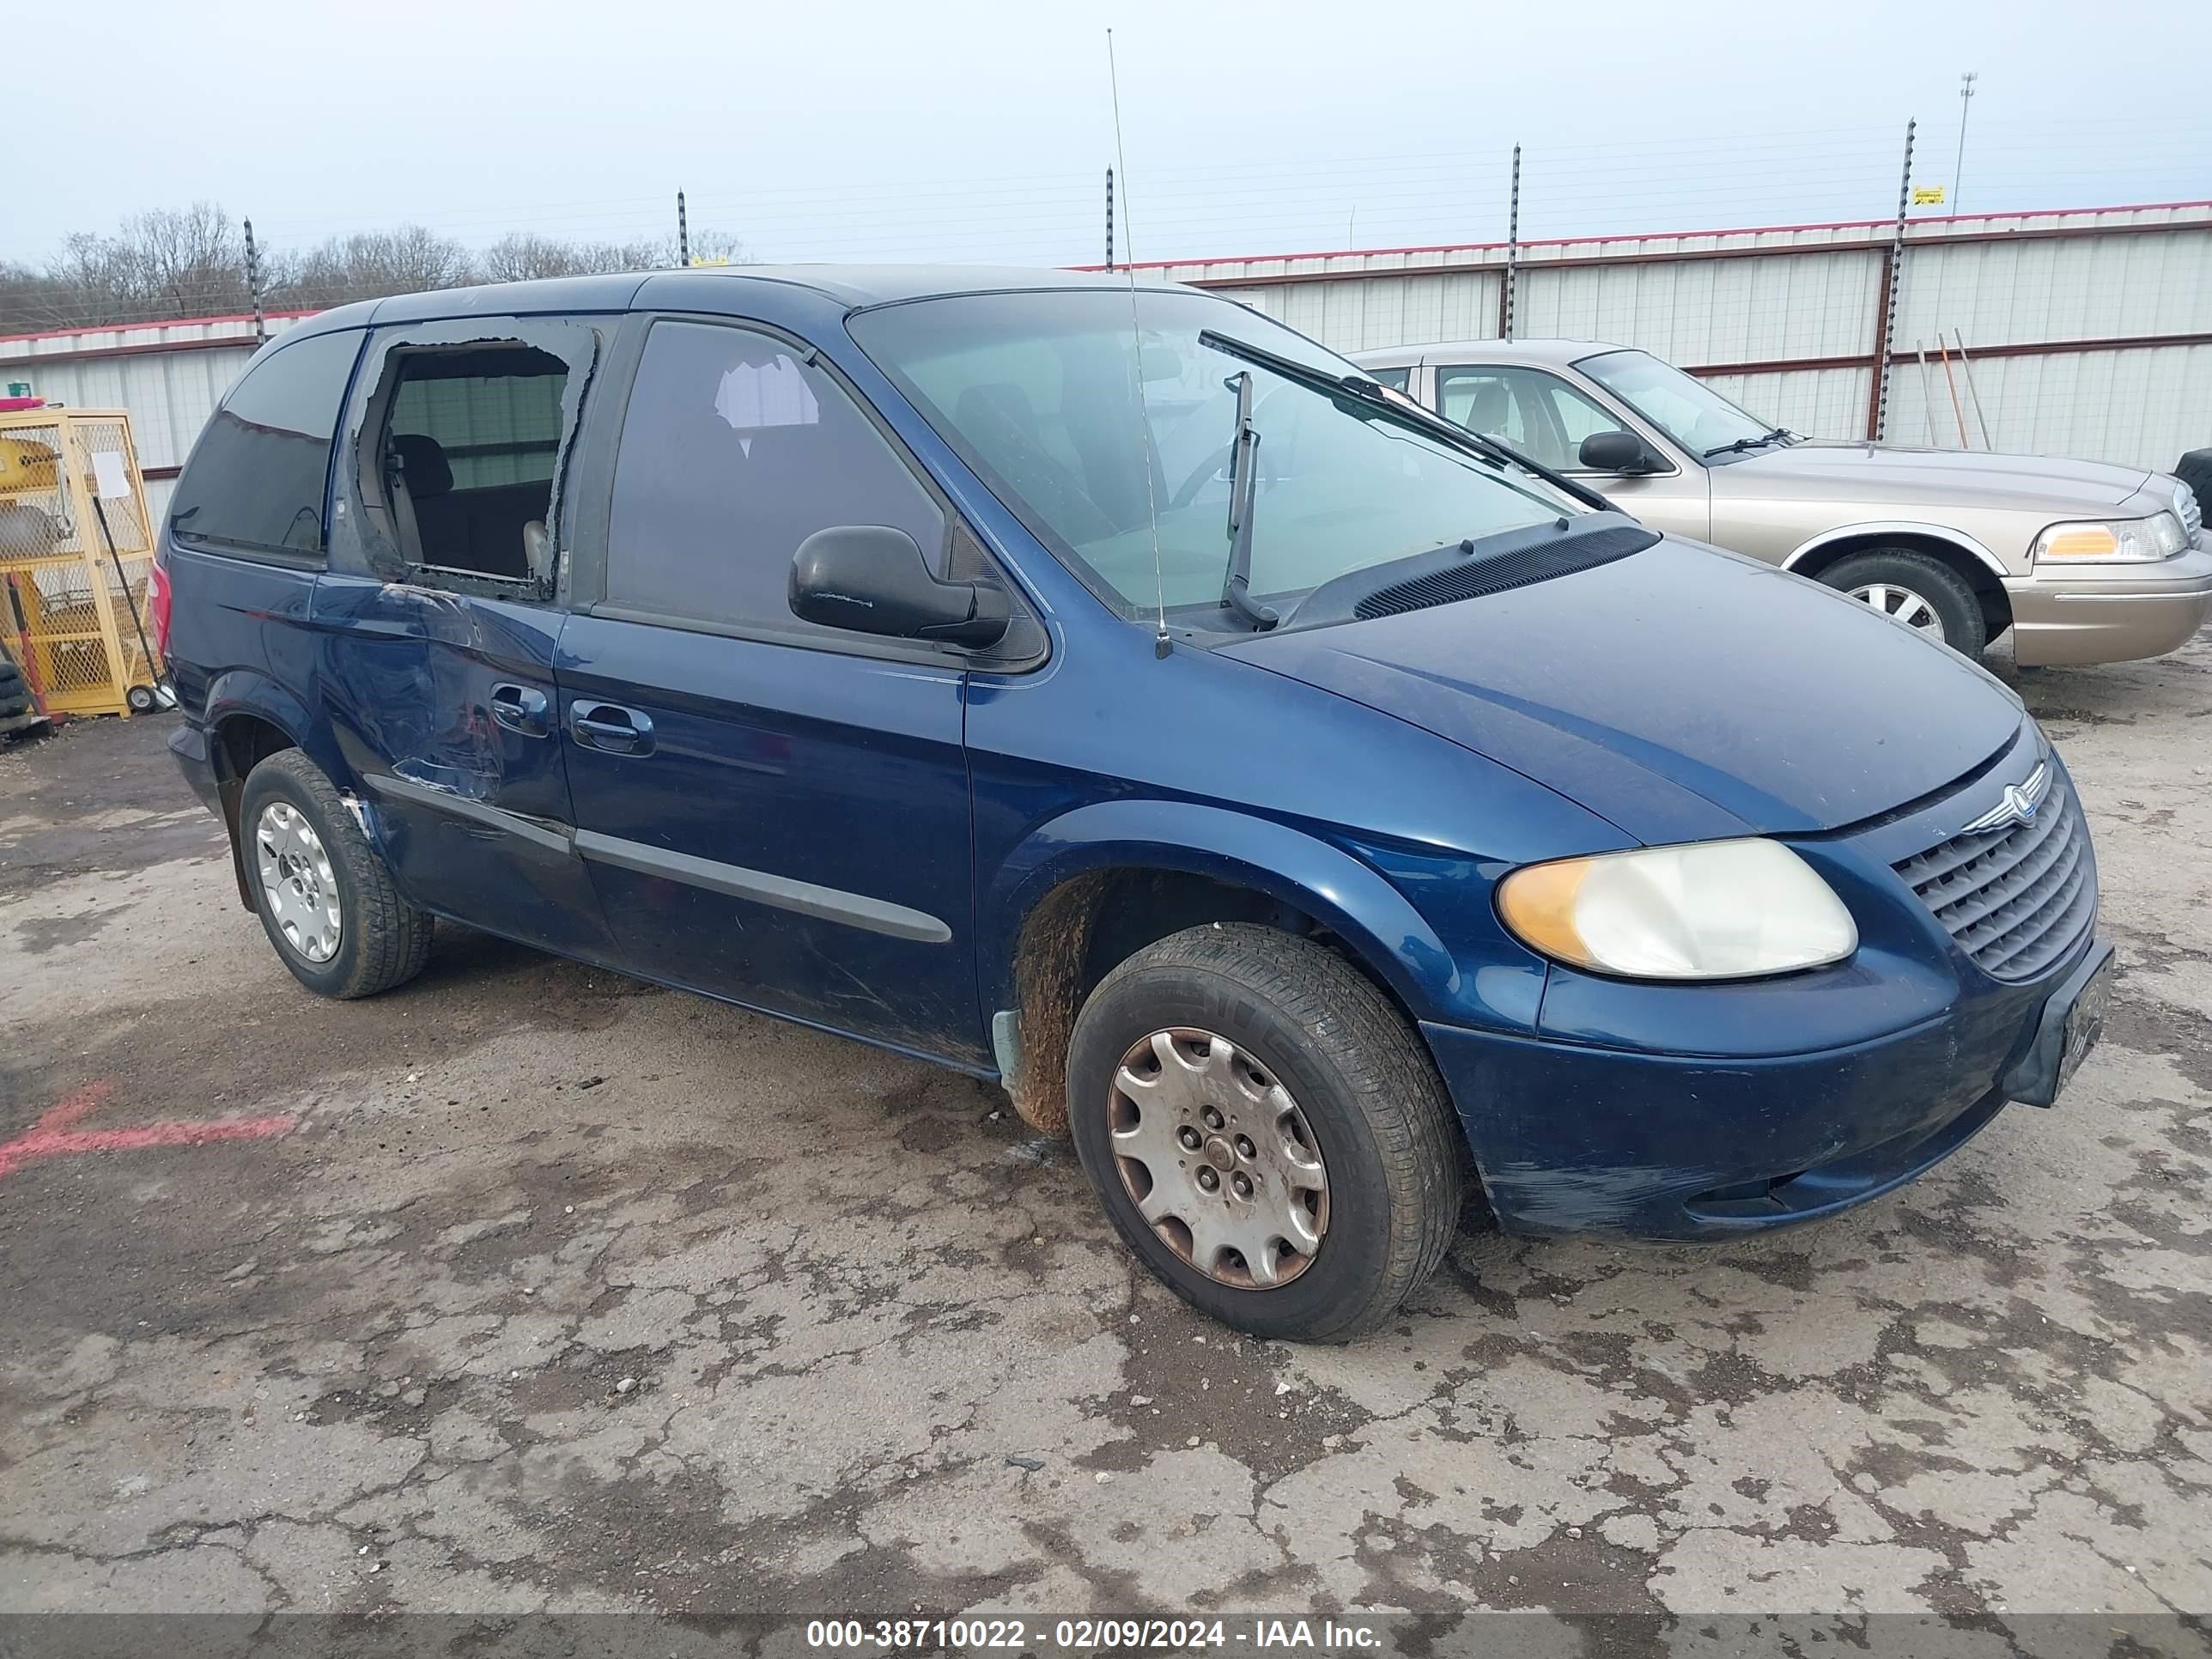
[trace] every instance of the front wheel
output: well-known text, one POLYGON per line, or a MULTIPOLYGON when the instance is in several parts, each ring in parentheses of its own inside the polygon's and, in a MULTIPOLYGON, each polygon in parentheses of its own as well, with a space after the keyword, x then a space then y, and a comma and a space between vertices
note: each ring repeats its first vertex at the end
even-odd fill
POLYGON ((1418 1036, 1376 987, 1327 948, 1266 927, 1240 922, 1187 930, 1145 948, 1109 972, 1083 1007, 1071 1039, 1067 1071, 1070 1121, 1079 1159, 1122 1237, 1158 1276, 1201 1311, 1255 1337, 1347 1342, 1381 1326, 1435 1268, 1453 1236, 1462 1198, 1462 1158, 1443 1085, 1418 1036))
POLYGON ((1978 657, 1988 642, 1986 624, 1978 599, 1967 581, 1951 568, 1929 555, 1905 549, 1890 549, 1850 556, 1823 573, 1821 580, 1896 622, 1970 657, 1978 657))

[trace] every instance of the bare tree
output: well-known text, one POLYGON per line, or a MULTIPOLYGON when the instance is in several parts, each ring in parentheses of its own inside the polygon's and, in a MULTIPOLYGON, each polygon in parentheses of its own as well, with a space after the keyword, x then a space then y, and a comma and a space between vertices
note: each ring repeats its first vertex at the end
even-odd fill
POLYGON ((203 201, 183 210, 155 210, 125 219, 112 235, 79 232, 68 237, 41 273, 21 265, 0 267, 0 326, 20 328, 82 326, 241 310, 248 301, 242 234, 218 205, 203 201))
MULTIPOLYGON (((745 264, 757 263, 746 250, 742 241, 732 234, 709 228, 692 231, 689 238, 690 256, 695 262, 708 264, 745 264)), ((677 264, 675 240, 672 237, 661 245, 667 255, 665 263, 672 266, 677 264)))
POLYGON ((175 314, 190 315, 194 307, 236 311, 248 304, 243 238, 239 226, 216 204, 203 200, 181 211, 156 210, 125 221, 118 240, 132 265, 134 296, 146 303, 175 307, 175 314))
POLYGON ((640 271, 664 268, 673 264, 672 246, 648 241, 584 243, 562 241, 529 233, 509 233, 484 252, 480 263, 481 272, 487 281, 512 281, 618 271, 640 271))
MULTIPOLYGON (((79 233, 68 237, 43 268, 0 261, 0 333, 234 313, 250 305, 241 228, 216 204, 200 201, 184 210, 151 210, 123 221, 112 234, 79 233)), ((331 238, 303 253, 262 250, 262 297, 271 308, 318 309, 362 299, 490 281, 672 269, 678 263, 675 238, 617 242, 574 242, 526 232, 510 233, 480 254, 419 224, 331 238)), ((690 238, 694 260, 750 264, 741 241, 727 233, 702 228, 690 238)))
POLYGON ((458 241, 414 224, 390 229, 332 238, 300 257, 280 289, 272 286, 272 301, 304 307, 324 307, 361 299, 459 286, 478 280, 469 251, 458 241))

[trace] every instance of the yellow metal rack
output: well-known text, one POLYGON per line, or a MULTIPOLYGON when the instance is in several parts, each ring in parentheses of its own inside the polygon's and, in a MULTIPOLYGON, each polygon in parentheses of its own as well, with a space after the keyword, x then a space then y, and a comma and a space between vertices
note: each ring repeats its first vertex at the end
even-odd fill
POLYGON ((155 552, 150 516, 126 412, 39 407, 0 412, 0 638, 49 714, 58 716, 143 712, 155 706, 155 687, 161 672, 147 623, 147 595, 155 552))

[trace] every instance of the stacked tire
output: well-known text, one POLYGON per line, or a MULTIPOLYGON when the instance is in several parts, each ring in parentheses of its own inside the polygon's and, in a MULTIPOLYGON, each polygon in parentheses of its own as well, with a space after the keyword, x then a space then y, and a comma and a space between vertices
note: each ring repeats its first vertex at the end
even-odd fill
POLYGON ((0 734, 10 734, 23 727, 38 723, 39 719, 19 668, 3 652, 0 652, 0 734))

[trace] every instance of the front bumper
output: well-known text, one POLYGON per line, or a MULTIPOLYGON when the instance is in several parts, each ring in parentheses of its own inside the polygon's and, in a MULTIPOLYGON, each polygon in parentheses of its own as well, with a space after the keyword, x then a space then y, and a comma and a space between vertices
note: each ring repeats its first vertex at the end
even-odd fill
POLYGON ((2128 661, 2161 655, 2184 646, 2212 616, 2212 549, 2200 546, 2157 564, 2089 567, 2055 573, 2045 564, 2032 576, 2004 579, 2014 621, 2015 660, 2025 665, 2069 665, 2128 661))
POLYGON ((2045 1003, 2100 946, 2094 941, 2051 976, 2030 987, 1996 987, 1939 1015, 1883 1037, 1808 1053, 1738 1058, 1637 1052, 1431 1024, 1421 1028, 1461 1115, 1492 1210, 1506 1231, 1534 1233, 1601 1232, 1669 1239, 1724 1237, 1803 1223, 1858 1206, 1914 1179, 1962 1146, 2008 1103, 2002 1079, 2021 1065, 2037 1040, 2045 1003))

